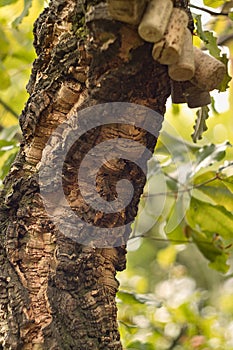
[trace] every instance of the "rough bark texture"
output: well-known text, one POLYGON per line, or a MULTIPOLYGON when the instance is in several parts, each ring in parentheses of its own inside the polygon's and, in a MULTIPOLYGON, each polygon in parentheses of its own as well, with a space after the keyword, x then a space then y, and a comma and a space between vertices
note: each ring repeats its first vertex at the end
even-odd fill
MULTIPOLYGON (((125 246, 114 248, 93 248, 81 245, 61 234, 47 215, 39 190, 38 174, 42 152, 50 136, 59 124, 85 107, 109 101, 125 101, 147 106, 164 115, 166 100, 170 93, 170 85, 166 66, 160 65, 153 60, 151 55, 152 45, 144 42, 138 37, 136 28, 112 20, 105 12, 105 3, 97 1, 52 0, 36 22, 34 30, 35 39, 34 43, 38 57, 34 63, 28 89, 30 97, 20 118, 23 138, 20 152, 6 180, 1 195, 0 232, 0 349, 47 350, 64 349, 122 349, 117 326, 115 296, 119 285, 115 277, 116 272, 125 268, 125 246), (84 27, 84 15, 87 11, 88 28, 84 27)), ((144 131, 131 126, 127 128, 114 125, 94 129, 75 145, 72 154, 76 157, 68 156, 64 169, 64 186, 67 197, 72 207, 89 222, 95 220, 107 227, 117 224, 122 224, 136 216, 138 202, 146 179, 137 167, 122 160, 115 161, 100 169, 97 185, 104 198, 110 200, 115 197, 114 184, 128 172, 135 186, 134 200, 123 212, 107 217, 98 216, 87 207, 79 195, 74 169, 85 153, 97 143, 112 137, 129 137, 140 142, 153 152, 156 139, 144 131)))

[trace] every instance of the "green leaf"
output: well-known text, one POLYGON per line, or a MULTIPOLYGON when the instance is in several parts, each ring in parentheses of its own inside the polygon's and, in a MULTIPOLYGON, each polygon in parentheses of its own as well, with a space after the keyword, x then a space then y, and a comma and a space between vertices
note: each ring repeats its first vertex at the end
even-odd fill
MULTIPOLYGON (((188 241, 187 237, 185 235, 185 230, 186 226, 184 220, 180 223, 180 224, 171 231, 168 233, 166 233, 167 236, 171 243, 176 244, 180 244, 187 243, 188 241)), ((165 226, 165 233, 166 231, 167 230, 165 226)))
POLYGON ((167 219, 167 223, 164 229, 166 234, 168 235, 168 238, 173 239, 184 239, 184 232, 179 229, 180 228, 180 224, 184 218, 187 208, 189 207, 190 199, 189 193, 185 192, 183 192, 178 198, 174 204, 169 215, 167 219))
POLYGON ((209 31, 203 30, 202 25, 201 15, 196 15, 195 18, 196 27, 197 33, 200 38, 205 44, 206 47, 209 51, 211 55, 218 59, 221 57, 221 51, 218 47, 217 43, 217 39, 218 38, 214 37, 213 33, 209 31))
POLYGON ((175 115, 179 115, 180 111, 180 105, 178 104, 174 104, 173 102, 172 107, 172 113, 175 117, 175 115))
POLYGON ((0 0, 0 7, 1 7, 13 4, 17 2, 19 0, 0 0))
POLYGON ((214 57, 218 59, 220 58, 221 51, 218 47, 217 42, 217 38, 212 34, 214 33, 209 31, 205 31, 203 32, 204 36, 201 38, 205 43, 205 45, 209 51, 210 54, 214 57))
POLYGON ((11 84, 11 80, 7 70, 6 69, 1 63, 0 61, 0 90, 6 90, 11 84))
POLYGON ((3 129, 0 133, 0 143, 2 139, 3 140, 9 141, 13 139, 18 132, 20 132, 20 128, 19 125, 12 125, 14 126, 3 128, 3 129))
POLYGON ((15 148, 15 152, 11 153, 4 163, 3 164, 1 168, 0 169, 0 179, 2 179, 2 181, 9 172, 11 166, 18 152, 18 147, 16 150, 15 148))
POLYGON ((206 232, 210 232, 213 234, 218 234, 225 239, 232 239, 233 233, 233 214, 221 206, 215 206, 192 197, 190 207, 187 212, 186 215, 189 224, 192 228, 194 230, 206 232))
POLYGON ((12 140, 11 141, 5 140, 1 140, 0 138, 0 151, 7 151, 13 147, 17 146, 16 145, 16 141, 12 140))
POLYGON ((206 120, 209 118, 209 110, 208 106, 205 106, 200 109, 199 109, 196 114, 197 116, 194 127, 194 133, 191 135, 194 142, 195 142, 196 144, 197 140, 202 139, 203 132, 207 130, 206 120))
POLYGON ((176 179, 174 179, 170 177, 166 176, 166 175, 165 173, 166 179, 166 183, 168 187, 168 189, 172 192, 178 192, 179 185, 176 179))
POLYGON ((197 185, 198 187, 199 188, 192 190, 192 194, 196 199, 198 195, 194 195, 199 193, 200 195, 198 199, 200 199, 202 194, 205 194, 202 198, 203 201, 208 201, 212 204, 214 205, 218 205, 224 207, 229 211, 233 211, 233 195, 231 191, 225 186, 223 180, 217 177, 216 179, 216 173, 214 176, 214 172, 209 172, 203 174, 196 178, 194 182, 196 187, 197 185))
POLYGON ((228 16, 233 22, 233 12, 230 12, 228 15, 228 16))
POLYGON ((0 59, 2 60, 6 59, 5 58, 9 52, 10 45, 9 41, 6 36, 4 31, 0 28, 0 49, 1 47, 0 54, 0 59))
POLYGON ((206 146, 200 148, 198 153, 197 151, 196 156, 196 162, 192 165, 194 165, 194 171, 192 172, 196 173, 202 168, 206 168, 210 166, 216 162, 216 161, 220 161, 225 158, 226 153, 226 149, 231 146, 229 142, 225 142, 222 144, 213 145, 215 144, 204 145, 206 146))
POLYGON ((128 343, 127 349, 132 350, 153 350, 155 349, 153 345, 150 343, 142 343, 138 341, 134 341, 136 342, 133 342, 129 344, 128 343))
POLYGON ((14 147, 16 145, 16 141, 12 140, 8 141, 9 140, 1 140, 0 138, 0 149, 4 147, 11 146, 13 145, 14 147))
POLYGON ((212 204, 225 207, 228 211, 232 211, 233 213, 233 197, 232 193, 223 185, 219 184, 216 186, 200 186, 198 190, 199 191, 203 193, 208 197, 213 200, 212 204))
POLYGON ((215 104, 215 100, 212 96, 211 98, 211 107, 213 112, 217 115, 221 114, 217 111, 215 104))
POLYGON ((206 47, 209 51, 212 56, 219 60, 224 64, 226 68, 226 72, 224 77, 218 88, 219 91, 222 92, 226 91, 229 87, 229 83, 231 80, 231 78, 228 72, 228 61, 229 61, 226 55, 226 54, 221 55, 221 51, 218 46, 217 43, 217 38, 215 37, 214 36, 212 32, 208 31, 203 31, 201 19, 201 15, 196 15, 195 18, 197 33, 200 38, 205 44, 206 47))
POLYGON ((212 204, 212 205, 216 205, 215 201, 208 196, 200 190, 198 188, 194 188, 192 191, 192 196, 200 201, 206 202, 212 204))
POLYGON ((229 177, 222 179, 223 184, 229 189, 229 192, 230 190, 232 194, 233 192, 233 176, 229 177))
POLYGON ((225 1, 226 0, 203 0, 204 5, 210 7, 216 8, 221 6, 224 5, 225 1))
POLYGON ((217 246, 216 245, 214 240, 206 236, 205 233, 201 233, 195 230, 191 230, 190 234, 195 244, 196 244, 198 248, 201 252, 210 262, 209 266, 216 270, 223 273, 227 273, 229 269, 229 265, 227 263, 229 256, 228 254, 224 252, 224 250, 217 246))
POLYGON ((29 12, 30 7, 31 9, 32 4, 32 0, 24 0, 24 8, 22 12, 13 22, 13 24, 12 22, 13 27, 18 27, 18 26, 22 21, 24 18, 24 17, 28 16, 29 12))
POLYGON ((162 249, 159 250, 157 254, 157 259, 156 259, 160 267, 161 267, 166 270, 167 269, 173 265, 175 263, 177 255, 177 251, 174 245, 168 245, 166 248, 162 249))
POLYGON ((175 137, 175 136, 163 130, 160 136, 159 141, 156 147, 156 154, 159 154, 172 156, 173 160, 173 162, 182 162, 190 161, 190 151, 193 152, 196 150, 198 151, 199 150, 199 146, 195 145, 192 143, 190 143, 179 137, 175 137))
POLYGON ((117 293, 117 297, 124 303, 129 304, 143 304, 152 305, 157 307, 161 307, 161 301, 160 301, 157 299, 156 299, 154 294, 139 294, 133 293, 126 291, 121 290, 117 293))
POLYGON ((229 83, 231 80, 232 79, 228 72, 228 63, 229 61, 226 55, 227 54, 223 54, 221 58, 220 56, 220 60, 226 67, 226 72, 224 77, 222 81, 218 87, 218 89, 221 93, 222 92, 226 91, 229 87, 229 83))
POLYGON ((225 274, 226 273, 229 271, 230 266, 231 265, 227 264, 227 260, 229 259, 229 255, 227 254, 221 254, 223 255, 218 255, 214 261, 209 263, 209 267, 210 267, 220 272, 225 274))
POLYGON ((214 181, 216 179, 217 175, 216 171, 207 171, 202 174, 197 176, 194 180, 194 185, 197 187, 202 184, 205 185, 205 183, 214 181))

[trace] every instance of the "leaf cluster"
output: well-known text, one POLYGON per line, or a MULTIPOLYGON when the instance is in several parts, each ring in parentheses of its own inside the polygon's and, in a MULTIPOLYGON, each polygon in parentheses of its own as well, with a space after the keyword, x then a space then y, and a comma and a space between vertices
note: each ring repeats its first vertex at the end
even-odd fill
MULTIPOLYGON (((203 29, 202 16, 194 13, 193 15, 195 27, 195 33, 201 40, 203 48, 204 49, 208 50, 210 55, 221 61, 226 67, 226 71, 225 76, 221 83, 218 87, 218 91, 222 92, 226 91, 229 87, 229 82, 231 81, 231 77, 228 72, 229 68, 229 60, 226 54, 221 52, 222 51, 218 45, 218 40, 213 31, 211 30, 203 29)), ((206 121, 209 117, 209 110, 208 106, 204 106, 199 110, 197 112, 197 118, 194 125, 194 132, 192 135, 193 142, 197 142, 197 140, 201 139, 203 134, 208 128, 206 121)), ((215 15, 221 14, 224 16, 228 15, 226 19, 227 25, 226 23, 227 28, 232 27, 233 12, 231 12, 233 5, 233 1, 217 1, 205 0, 204 5, 215 8, 221 8, 220 12, 215 15)), ((205 8, 201 8, 204 12, 213 13, 213 12, 205 8)), ((199 7, 194 5, 194 9, 199 7)), ((214 104, 213 97, 212 99, 214 104)))
POLYGON ((154 220, 152 227, 148 227, 146 237, 159 238, 158 232, 165 234, 168 240, 174 243, 194 243, 209 262, 210 266, 225 274, 229 270, 228 260, 233 241, 232 233, 233 225, 233 163, 227 160, 226 155, 231 146, 228 141, 222 144, 210 144, 202 146, 194 145, 178 137, 172 136, 164 131, 161 135, 154 157, 151 161, 147 188, 141 203, 141 212, 134 228, 134 236, 140 236, 145 229, 146 223, 150 223, 150 218, 154 220))

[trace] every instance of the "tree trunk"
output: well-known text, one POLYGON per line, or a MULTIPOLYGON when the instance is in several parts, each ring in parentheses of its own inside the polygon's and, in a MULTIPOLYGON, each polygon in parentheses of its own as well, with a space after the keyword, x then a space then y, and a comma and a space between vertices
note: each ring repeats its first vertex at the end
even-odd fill
MULTIPOLYGON (((110 243, 97 242, 85 244, 90 232, 81 225, 75 228, 71 225, 64 234, 47 213, 43 197, 40 193, 39 180, 42 152, 45 148, 44 157, 49 160, 48 167, 56 167, 56 159, 63 153, 64 122, 70 120, 86 107, 108 102, 128 102, 148 107, 163 116, 166 100, 170 93, 170 83, 167 73, 167 67, 156 63, 152 58, 152 45, 141 40, 137 33, 137 28, 115 21, 108 15, 105 2, 97 1, 52 0, 48 8, 41 14, 34 27, 34 43, 38 57, 34 63, 30 80, 27 87, 30 96, 20 119, 23 136, 20 152, 5 181, 1 196, 0 224, 1 228, 0 245, 0 349, 22 349, 26 350, 53 349, 122 349, 116 318, 117 310, 115 300, 118 284, 115 274, 125 268, 125 245, 129 231, 129 224, 137 214, 137 207, 145 182, 145 177, 135 162, 128 162, 126 158, 109 160, 99 170, 96 184, 98 193, 107 201, 112 201, 117 197, 116 184, 119 179, 128 178, 134 186, 134 195, 129 205, 120 211, 104 215, 87 204, 82 197, 77 182, 76 170, 81 163, 85 154, 103 141, 122 138, 137 141, 153 153, 157 137, 137 126, 137 115, 135 115, 136 126, 114 123, 99 125, 80 137, 66 156, 63 169, 63 186, 65 195, 72 210, 87 223, 107 229, 118 228, 110 243), (53 149, 45 147, 53 133, 53 149), (63 127, 58 136, 55 131, 61 123, 63 127), (83 26, 86 13, 87 27, 83 26)), ((59 196, 56 192, 57 178, 50 178, 43 183, 44 191, 57 206, 51 212, 58 210, 69 221, 69 212, 60 202, 59 196)), ((149 153, 139 155, 145 164, 149 153)), ((106 110, 103 104, 103 115, 106 110)), ((124 112, 130 113, 130 108, 124 112)))

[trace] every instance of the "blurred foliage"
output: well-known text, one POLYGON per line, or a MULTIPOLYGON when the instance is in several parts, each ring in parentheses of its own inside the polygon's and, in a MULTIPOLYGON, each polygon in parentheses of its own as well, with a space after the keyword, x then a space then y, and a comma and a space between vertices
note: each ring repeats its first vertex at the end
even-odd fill
POLYGON ((233 241, 232 237, 233 219, 233 188, 232 184, 233 178, 233 163, 227 160, 227 151, 231 146, 229 142, 221 144, 194 145, 174 136, 164 131, 161 135, 154 158, 149 162, 149 169, 148 180, 141 203, 138 217, 134 225, 132 237, 140 236, 147 237, 158 237, 162 231, 171 242, 194 242, 206 258, 210 261, 210 265, 221 272, 227 272, 229 267, 227 263, 230 248, 233 241))
POLYGON ((29 13, 30 4, 30 0, 1 0, 0 3, 0 84, 0 91, 1 95, 0 102, 0 125, 6 127, 18 124, 17 115, 18 117, 28 97, 26 90, 26 85, 28 81, 33 61, 35 57, 35 53, 33 47, 33 24, 42 9, 44 4, 42 0, 34 0, 33 5, 29 13))
MULTIPOLYGON (((212 92, 212 103, 208 110, 190 110, 185 106, 169 105, 166 117, 154 157, 150 162, 148 180, 140 205, 139 214, 133 226, 133 233, 128 245, 128 262, 126 271, 118 275, 121 287, 118 297, 120 329, 125 349, 170 350, 216 349, 233 350, 233 271, 232 254, 233 232, 233 151, 231 145, 233 141, 232 114, 233 105, 231 81, 228 74, 219 90, 228 92, 212 92), (138 294, 145 299, 144 305, 139 304, 132 295, 137 299, 138 294), (126 301, 124 294, 131 294, 131 299, 126 301), (193 135, 198 144, 193 144, 191 135, 193 135), (193 123, 197 117, 197 122, 193 129, 193 123)), ((194 39, 195 46, 205 47, 217 58, 224 61, 231 70, 233 46, 233 24, 229 16, 213 16, 197 11, 195 15, 197 35, 194 39), (218 40, 224 43, 223 48, 217 45, 218 40)), ((204 5, 216 8, 215 12, 232 11, 233 1, 204 1, 204 5)))
MULTIPOLYGON (((118 297, 120 329, 125 349, 164 350, 174 349, 179 350, 206 349, 233 350, 233 273, 231 261, 233 222, 233 151, 231 146, 233 139, 232 118, 233 98, 228 89, 225 93, 212 92, 212 103, 208 110, 190 110, 186 106, 168 105, 168 111, 159 142, 154 156, 149 163, 148 181, 140 205, 139 214, 133 226, 132 234, 128 246, 128 263, 126 271, 118 275, 121 285, 118 297), (199 144, 193 144, 191 134, 199 144), (193 125, 196 118, 197 122, 193 130, 193 125)), ((18 117, 27 99, 26 86, 35 54, 32 46, 33 38, 32 33, 33 23, 44 6, 42 0, 0 0, 0 146, 0 182, 4 179, 18 151, 20 136, 18 117)), ((209 6, 230 15, 205 18, 205 12, 195 13, 196 31, 194 42, 199 47, 204 46, 216 57, 229 66, 227 57, 231 58, 233 43, 232 1, 217 1, 205 0, 201 6, 209 6), (216 45, 220 40, 224 47, 216 45)), ((225 91, 230 82, 228 74, 218 91, 225 91)))
POLYGON ((26 85, 29 79, 30 73, 35 55, 33 47, 33 23, 38 16, 44 5, 43 0, 34 0, 33 7, 30 11, 31 4, 31 0, 0 0, 0 185, 8 172, 13 161, 18 151, 20 136, 20 131, 18 123, 18 118, 28 97, 26 90, 26 85))

